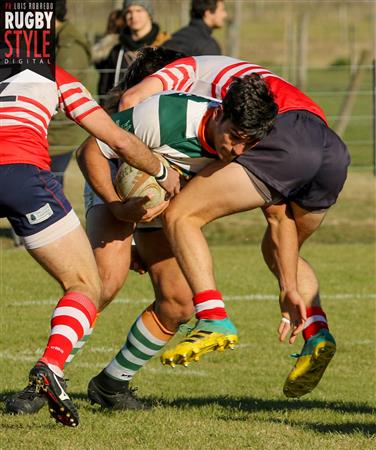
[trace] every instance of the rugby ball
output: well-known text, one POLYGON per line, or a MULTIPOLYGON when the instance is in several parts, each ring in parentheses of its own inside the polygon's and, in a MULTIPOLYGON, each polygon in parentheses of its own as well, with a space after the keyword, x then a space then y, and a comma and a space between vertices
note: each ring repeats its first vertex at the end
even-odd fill
MULTIPOLYGON (((121 200, 125 201, 131 198, 141 198, 147 195, 152 198, 144 204, 145 208, 151 208, 160 204, 165 198, 166 191, 160 186, 153 176, 150 175, 131 166, 124 161, 120 166, 117 173, 115 181, 115 188, 121 200)), ((167 167, 168 167, 168 163, 164 158, 157 155, 167 167)))

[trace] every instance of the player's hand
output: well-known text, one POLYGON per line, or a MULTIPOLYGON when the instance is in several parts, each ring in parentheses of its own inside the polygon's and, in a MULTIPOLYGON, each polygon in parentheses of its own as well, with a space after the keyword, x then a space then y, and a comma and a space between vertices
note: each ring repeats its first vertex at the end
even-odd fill
POLYGON ((145 213, 139 221, 145 223, 149 222, 153 220, 161 214, 169 205, 169 200, 167 200, 152 208, 149 208, 145 209, 145 213))
POLYGON ((170 167, 168 167, 167 170, 167 178, 163 181, 158 181, 158 182, 162 188, 163 187, 166 191, 166 195, 165 199, 167 200, 171 198, 180 192, 180 176, 178 172, 170 167))
POLYGON ((152 197, 146 196, 145 197, 135 198, 130 198, 125 202, 121 202, 121 201, 109 203, 108 206, 110 208, 111 212, 117 219, 122 221, 136 223, 142 221, 151 221, 167 208, 169 202, 165 201, 159 205, 153 208, 146 208, 145 205, 152 197))
POLYGON ((307 318, 306 315, 306 308, 303 300, 299 293, 295 289, 290 291, 281 291, 279 300, 282 317, 278 330, 279 338, 281 342, 285 340, 290 330, 292 331, 289 339, 290 344, 294 343, 298 334, 303 331, 304 325, 307 318))

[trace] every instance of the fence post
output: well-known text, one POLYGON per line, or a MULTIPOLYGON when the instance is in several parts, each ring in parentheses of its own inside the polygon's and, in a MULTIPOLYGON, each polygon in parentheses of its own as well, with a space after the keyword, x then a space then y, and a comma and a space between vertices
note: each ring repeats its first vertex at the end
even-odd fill
POLYGON ((372 65, 372 111, 373 117, 372 116, 373 137, 373 172, 376 177, 376 60, 374 59, 373 58, 372 65))
POLYGON ((369 60, 370 53, 367 49, 362 51, 358 64, 357 69, 351 77, 347 92, 340 109, 339 116, 336 122, 333 127, 338 135, 342 136, 347 126, 349 119, 349 117, 355 101, 357 92, 360 86, 365 66, 369 60))

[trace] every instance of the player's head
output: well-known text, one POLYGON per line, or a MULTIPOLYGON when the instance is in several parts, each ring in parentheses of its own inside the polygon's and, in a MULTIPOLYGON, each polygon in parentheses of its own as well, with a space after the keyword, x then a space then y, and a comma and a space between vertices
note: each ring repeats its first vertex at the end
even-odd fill
POLYGON ((222 160, 230 160, 239 155, 266 136, 272 127, 275 118, 278 112, 278 108, 266 84, 259 75, 254 74, 243 78, 238 78, 233 81, 223 101, 222 105, 217 108, 213 117, 216 129, 212 136, 213 144, 222 160))
POLYGON ((225 9, 224 0, 192 0, 191 7, 191 19, 201 19, 211 28, 220 28, 224 26, 225 20, 227 16, 227 13, 225 9))
POLYGON ((124 15, 126 23, 126 25, 131 31, 141 33, 140 36, 144 36, 151 30, 152 26, 152 21, 153 11, 152 2, 149 0, 125 0, 123 4, 124 15))
POLYGON ((128 68, 123 78, 118 85, 109 92, 107 100, 105 104, 105 109, 110 113, 116 112, 120 98, 125 90, 134 86, 140 82, 146 77, 157 71, 172 62, 186 56, 182 53, 170 49, 159 47, 156 48, 146 47, 139 51, 137 57, 128 68))

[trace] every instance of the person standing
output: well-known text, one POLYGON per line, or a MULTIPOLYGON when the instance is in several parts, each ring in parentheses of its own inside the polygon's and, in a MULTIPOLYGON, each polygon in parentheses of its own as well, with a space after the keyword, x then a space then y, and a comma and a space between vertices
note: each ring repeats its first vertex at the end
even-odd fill
POLYGON ((124 0, 123 8, 126 26, 121 30, 119 38, 120 42, 111 51, 107 59, 96 65, 97 68, 103 70, 100 83, 98 87, 98 93, 101 98, 101 104, 103 105, 105 101, 105 96, 110 89, 118 84, 122 78, 126 69, 137 56, 137 51, 146 46, 157 47, 164 43, 170 36, 167 32, 160 32, 160 26, 153 21, 153 8, 150 0, 124 0))
MULTIPOLYGON (((89 87, 89 76, 88 72, 91 58, 90 47, 86 39, 68 19, 66 19, 67 11, 66 0, 56 0, 56 64, 75 76, 85 87, 89 87)), ((64 175, 74 151, 87 135, 84 130, 77 126, 74 122, 67 121, 65 114, 60 112, 52 119, 49 131, 48 138, 51 160, 51 170, 63 187, 64 183, 64 175)))
POLYGON ((216 40, 211 35, 214 29, 223 28, 227 14, 223 0, 192 0, 191 7, 191 18, 190 23, 173 34, 170 40, 163 44, 164 47, 179 51, 189 56, 208 55, 221 55, 222 51, 216 40))
MULTIPOLYGON (((112 11, 109 15, 105 34, 91 48, 92 62, 99 71, 105 68, 108 57, 115 46, 119 44, 119 38, 121 30, 125 27, 125 17, 122 9, 117 9, 112 11)), ((100 72, 99 77, 97 91, 102 93, 103 89, 100 87, 107 82, 107 72, 100 72)), ((103 107, 103 102, 100 97, 99 101, 103 107)))

